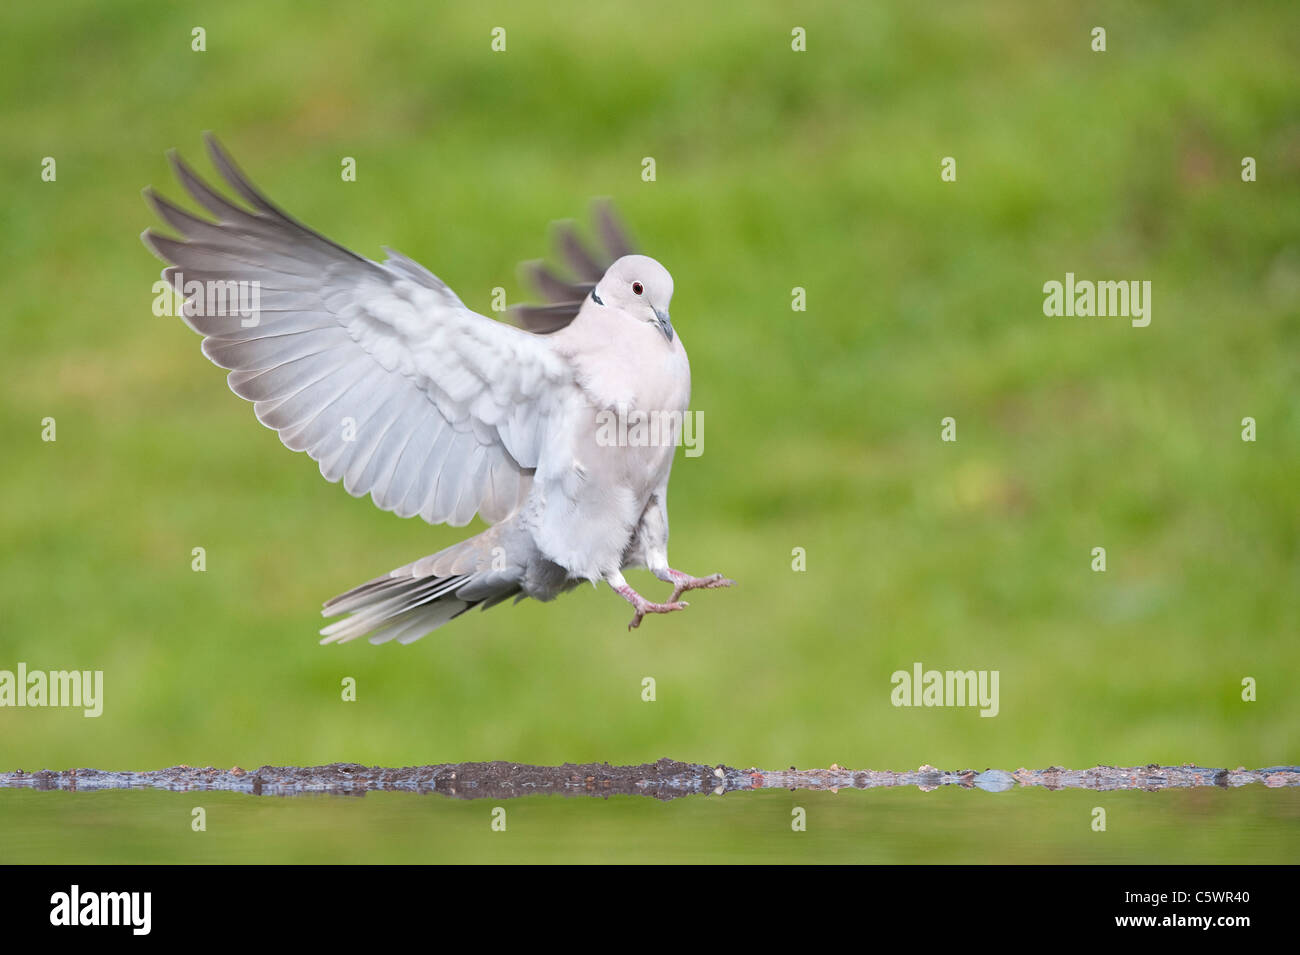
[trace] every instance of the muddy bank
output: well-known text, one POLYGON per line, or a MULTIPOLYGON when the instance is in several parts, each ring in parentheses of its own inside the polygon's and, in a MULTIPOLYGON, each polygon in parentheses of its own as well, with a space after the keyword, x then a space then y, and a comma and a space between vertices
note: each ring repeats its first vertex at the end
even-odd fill
POLYGON ((177 767, 139 772, 121 772, 87 769, 0 772, 0 787, 83 792, 116 789, 161 789, 173 791, 230 791, 258 795, 292 796, 317 793, 360 796, 372 791, 402 791, 437 794, 460 799, 505 799, 542 794, 581 796, 639 795, 666 800, 694 794, 716 794, 767 789, 811 790, 870 789, 903 786, 929 791, 948 786, 997 793, 1019 788, 1159 791, 1203 787, 1231 788, 1260 783, 1270 788, 1300 786, 1300 766, 1229 770, 1194 766, 1096 767, 1079 771, 1061 768, 1007 771, 997 769, 945 771, 926 765, 909 772, 852 770, 833 765, 827 769, 749 770, 665 760, 630 767, 601 764, 570 764, 548 767, 497 761, 390 768, 341 763, 312 767, 262 767, 256 770, 177 767))

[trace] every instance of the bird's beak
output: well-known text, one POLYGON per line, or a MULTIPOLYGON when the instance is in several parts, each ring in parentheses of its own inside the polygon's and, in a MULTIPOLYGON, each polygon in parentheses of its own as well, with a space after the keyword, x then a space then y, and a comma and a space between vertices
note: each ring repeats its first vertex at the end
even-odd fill
POLYGON ((674 332, 669 313, 656 308, 654 311, 657 321, 658 326, 670 343, 674 337, 674 332))

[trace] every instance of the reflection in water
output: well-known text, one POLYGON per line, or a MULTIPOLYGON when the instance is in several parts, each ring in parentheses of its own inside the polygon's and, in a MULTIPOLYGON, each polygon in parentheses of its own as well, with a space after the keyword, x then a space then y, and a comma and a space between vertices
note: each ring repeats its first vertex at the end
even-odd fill
POLYGON ((382 768, 343 763, 314 767, 265 767, 255 770, 179 767, 143 772, 113 772, 90 769, 0 773, 0 788, 75 791, 148 788, 175 791, 229 791, 260 795, 288 796, 319 793, 360 796, 371 791, 401 791, 438 794, 461 799, 503 799, 542 794, 577 796, 643 795, 666 801, 686 795, 774 789, 830 791, 914 786, 926 792, 947 786, 1001 793, 1019 786, 1064 789, 1155 791, 1207 787, 1227 788, 1259 783, 1271 788, 1300 786, 1300 766, 1228 770, 1193 766, 1097 767, 1080 771, 1053 767, 1043 770, 942 771, 926 764, 911 772, 851 770, 834 765, 827 769, 769 771, 685 763, 666 759, 633 767, 576 763, 551 768, 506 762, 463 763, 401 768, 382 768))

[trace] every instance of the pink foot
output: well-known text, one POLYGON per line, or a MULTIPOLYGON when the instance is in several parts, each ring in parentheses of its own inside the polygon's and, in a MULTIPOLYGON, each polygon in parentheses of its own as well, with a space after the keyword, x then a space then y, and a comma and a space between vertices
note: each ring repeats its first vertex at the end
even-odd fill
POLYGON ((675 597, 668 603, 653 603, 648 601, 629 586, 624 585, 613 588, 635 608, 635 615, 628 626, 629 631, 638 627, 646 613, 667 613, 686 609, 690 605, 685 602, 678 602, 675 597))
POLYGON ((693 576, 670 568, 668 572, 669 578, 676 585, 669 601, 677 601, 684 592, 696 589, 710 589, 735 586, 735 581, 728 579, 717 573, 702 578, 693 576))

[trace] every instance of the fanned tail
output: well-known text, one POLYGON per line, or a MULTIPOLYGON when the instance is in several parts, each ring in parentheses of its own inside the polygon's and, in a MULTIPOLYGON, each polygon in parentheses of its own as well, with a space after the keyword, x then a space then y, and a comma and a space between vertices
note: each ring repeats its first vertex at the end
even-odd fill
POLYGON ((486 609, 522 592, 516 575, 508 570, 475 570, 456 572, 470 555, 481 549, 484 534, 373 579, 327 601, 323 606, 322 616, 349 615, 321 629, 322 644, 347 642, 369 633, 369 643, 380 644, 395 640, 403 644, 411 643, 475 607, 486 609))

